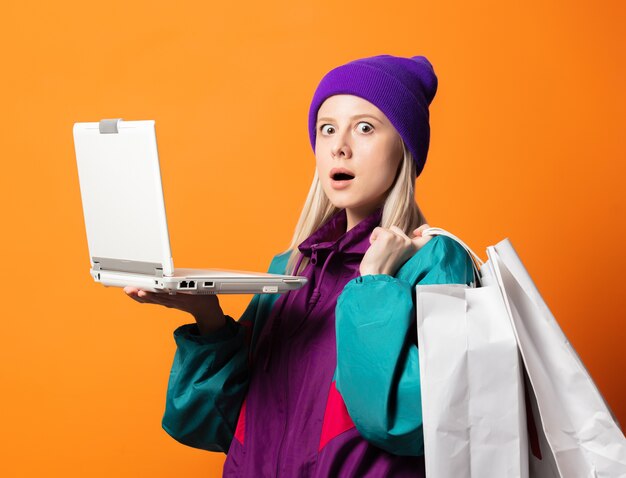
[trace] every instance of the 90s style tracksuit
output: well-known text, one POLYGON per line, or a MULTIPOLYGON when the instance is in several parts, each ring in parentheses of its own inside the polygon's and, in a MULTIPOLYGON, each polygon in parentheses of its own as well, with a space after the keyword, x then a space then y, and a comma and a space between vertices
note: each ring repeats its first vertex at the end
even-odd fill
MULTIPOLYGON (((473 277, 472 261, 460 245, 445 236, 435 236, 401 267, 395 277, 384 274, 360 276, 358 267, 369 245, 370 233, 381 223, 381 208, 346 232, 346 212, 342 209, 298 247, 311 260, 301 274, 309 279, 306 287, 283 295, 255 295, 239 322, 228 316, 226 326, 207 336, 200 336, 196 324, 186 324, 175 330, 176 351, 168 385, 163 428, 180 443, 206 450, 228 452, 223 471, 225 477, 351 478, 424 476, 422 420, 414 293, 415 284, 470 283, 473 277)), ((288 252, 273 258, 268 272, 284 274, 288 257, 288 252)))

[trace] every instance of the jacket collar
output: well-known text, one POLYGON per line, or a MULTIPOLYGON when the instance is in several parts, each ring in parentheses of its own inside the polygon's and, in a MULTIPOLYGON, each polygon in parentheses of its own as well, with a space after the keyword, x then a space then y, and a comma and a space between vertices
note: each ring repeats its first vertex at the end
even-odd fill
POLYGON ((382 206, 360 222, 349 231, 346 232, 347 224, 347 215, 345 209, 341 209, 336 213, 316 231, 298 246, 301 253, 305 256, 311 256, 313 249, 318 250, 328 249, 338 252, 364 254, 370 246, 369 238, 374 228, 380 225, 382 217, 382 206))

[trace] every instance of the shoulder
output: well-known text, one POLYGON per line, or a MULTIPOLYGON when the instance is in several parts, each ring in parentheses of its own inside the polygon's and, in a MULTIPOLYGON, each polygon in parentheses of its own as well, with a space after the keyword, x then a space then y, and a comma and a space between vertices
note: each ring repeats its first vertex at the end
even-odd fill
POLYGON ((396 276, 405 280, 414 285, 418 283, 469 283, 473 278, 473 267, 471 258, 465 249, 456 241, 446 236, 436 235, 420 249, 401 267, 396 276))
POLYGON ((268 269, 268 273, 279 274, 284 274, 286 269, 287 263, 291 252, 290 250, 282 252, 275 255, 272 259, 270 265, 268 269))
POLYGON ((414 255, 416 255, 427 246, 431 243, 431 255, 438 259, 464 257, 468 255, 467 251, 456 241, 448 236, 440 235, 436 235, 419 251, 414 255))
POLYGON ((448 261, 463 258, 468 255, 464 248, 456 241, 446 236, 440 235, 436 235, 431 239, 410 258, 403 266, 416 267, 425 266, 443 261, 448 261))

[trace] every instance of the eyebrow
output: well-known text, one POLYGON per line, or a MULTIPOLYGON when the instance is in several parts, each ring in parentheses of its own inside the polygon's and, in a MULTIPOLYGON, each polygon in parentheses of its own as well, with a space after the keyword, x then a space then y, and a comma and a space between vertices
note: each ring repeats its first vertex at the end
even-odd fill
MULTIPOLYGON (((359 114, 361 115, 356 115, 351 117, 350 119, 352 120, 366 117, 371 118, 379 122, 379 124, 383 122, 375 116, 374 116, 370 114, 359 114)), ((316 125, 323 121, 334 121, 334 118, 328 117, 321 117, 323 118, 318 118, 316 125)))

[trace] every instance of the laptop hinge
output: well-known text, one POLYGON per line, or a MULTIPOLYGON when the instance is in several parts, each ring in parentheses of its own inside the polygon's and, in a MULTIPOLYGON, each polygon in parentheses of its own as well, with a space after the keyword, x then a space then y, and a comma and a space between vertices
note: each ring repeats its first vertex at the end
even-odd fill
POLYGON ((120 118, 116 119, 104 119, 99 122, 99 132, 102 134, 116 134, 120 132, 118 128, 119 122, 123 120, 120 118))
POLYGON ((158 263, 138 261, 125 260, 105 258, 92 257, 93 269, 99 271, 125 272, 149 275, 154 275, 158 277, 163 277, 163 268, 162 264, 158 263))

